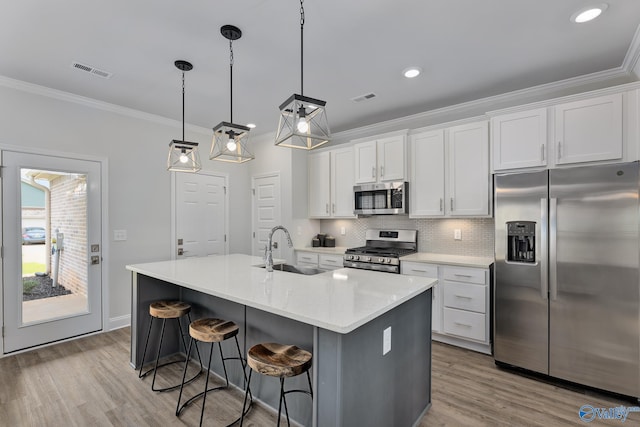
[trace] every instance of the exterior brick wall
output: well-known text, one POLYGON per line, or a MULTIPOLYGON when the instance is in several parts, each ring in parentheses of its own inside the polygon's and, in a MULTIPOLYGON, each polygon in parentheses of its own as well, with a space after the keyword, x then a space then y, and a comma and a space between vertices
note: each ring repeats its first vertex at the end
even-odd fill
POLYGON ((51 193, 51 222, 52 238, 56 236, 55 229, 64 234, 64 248, 59 257, 59 264, 58 282, 66 288, 76 294, 87 295, 88 244, 87 237, 87 209, 86 176, 82 175, 65 175, 51 181, 50 185, 51 193))

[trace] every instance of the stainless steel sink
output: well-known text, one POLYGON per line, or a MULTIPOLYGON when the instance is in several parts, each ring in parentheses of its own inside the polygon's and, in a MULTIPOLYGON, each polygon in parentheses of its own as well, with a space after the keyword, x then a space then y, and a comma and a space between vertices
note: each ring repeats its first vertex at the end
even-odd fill
MULTIPOLYGON (((299 274, 308 275, 313 275, 318 274, 324 271, 316 268, 308 267, 296 266, 284 263, 273 264, 273 271, 282 271, 299 274)), ((265 265, 259 265, 260 268, 265 268, 265 265)))

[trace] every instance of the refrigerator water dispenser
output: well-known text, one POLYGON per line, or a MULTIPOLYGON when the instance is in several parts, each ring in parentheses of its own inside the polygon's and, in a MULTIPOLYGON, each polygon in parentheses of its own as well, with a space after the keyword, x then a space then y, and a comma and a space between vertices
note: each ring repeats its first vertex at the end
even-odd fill
POLYGON ((536 263, 535 244, 535 229, 536 223, 531 221, 512 221, 507 223, 507 252, 506 260, 511 262, 526 263, 536 263))

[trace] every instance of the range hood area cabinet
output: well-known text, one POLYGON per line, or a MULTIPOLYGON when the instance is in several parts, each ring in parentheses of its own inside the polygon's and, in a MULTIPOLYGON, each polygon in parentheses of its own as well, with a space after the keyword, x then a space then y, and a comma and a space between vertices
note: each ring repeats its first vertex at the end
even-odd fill
POLYGON ((444 128, 424 131, 410 136, 410 179, 409 214, 411 218, 438 217, 458 217, 462 216, 483 217, 491 216, 491 176, 489 170, 489 138, 487 120, 444 128))
POLYGON ((309 218, 355 218, 354 211, 354 195, 353 191, 354 179, 354 154, 353 147, 350 147, 308 154, 308 169, 309 173, 308 188, 309 218))
POLYGON ((559 103, 545 107, 494 115, 491 119, 492 171, 515 170, 540 167, 552 169, 566 165, 573 165, 591 162, 616 162, 638 160, 631 153, 637 149, 625 148, 624 131, 624 121, 632 126, 638 121, 637 112, 634 108, 625 108, 625 96, 632 102, 638 91, 624 93, 617 93, 559 103))
POLYGON ((373 138, 367 141, 359 142, 354 144, 355 164, 355 184, 378 183, 396 181, 406 181, 406 130, 402 134, 388 135, 373 138))

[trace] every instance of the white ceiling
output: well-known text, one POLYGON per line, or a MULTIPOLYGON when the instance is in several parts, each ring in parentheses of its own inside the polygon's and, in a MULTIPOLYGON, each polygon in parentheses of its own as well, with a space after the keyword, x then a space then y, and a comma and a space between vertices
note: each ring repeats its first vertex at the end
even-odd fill
MULTIPOLYGON (((638 43, 630 51, 640 20, 640 0, 349 0, 306 0, 304 95, 325 100, 331 130, 335 132, 503 93, 593 73, 619 69, 637 56, 638 43), (608 10, 597 20, 579 26, 568 19, 579 8, 603 1, 609 4, 608 10), (401 76, 401 71, 412 64, 423 68, 422 76, 409 80, 401 76), (351 98, 371 92, 378 96, 372 100, 354 104, 351 98)), ((3 0, 0 16, 0 75, 181 121, 181 72, 173 66, 175 59, 192 61, 194 69, 186 74, 186 122, 208 128, 229 119, 229 44, 218 31, 223 24, 237 25, 243 32, 242 38, 234 42, 234 123, 257 123, 257 134, 276 130, 279 106, 290 94, 300 92, 299 2, 295 0, 60 0, 3 0), (74 60, 113 73, 111 79, 103 79, 70 67, 74 60)))

